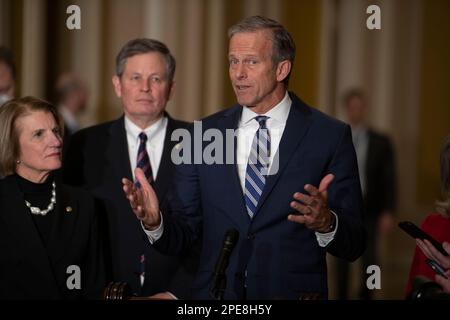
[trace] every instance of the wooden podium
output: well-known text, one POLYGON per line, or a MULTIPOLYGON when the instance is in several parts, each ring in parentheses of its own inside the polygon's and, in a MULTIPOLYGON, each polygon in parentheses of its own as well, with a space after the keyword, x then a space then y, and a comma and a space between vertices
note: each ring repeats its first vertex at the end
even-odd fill
POLYGON ((132 299, 131 289, 129 285, 125 282, 111 282, 105 288, 103 292, 103 299, 108 301, 121 300, 130 300, 131 297, 132 299))

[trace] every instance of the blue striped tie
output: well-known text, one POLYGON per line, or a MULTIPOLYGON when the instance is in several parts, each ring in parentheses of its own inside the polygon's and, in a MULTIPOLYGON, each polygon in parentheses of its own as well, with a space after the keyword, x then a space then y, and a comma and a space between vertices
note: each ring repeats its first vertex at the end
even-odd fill
POLYGON ((246 209, 251 219, 254 215, 265 184, 266 178, 268 171, 270 152, 270 135, 266 125, 267 116, 258 116, 254 118, 260 124, 253 140, 250 154, 246 170, 245 183, 245 190, 244 194, 246 209))
MULTIPOLYGON (((142 169, 148 181, 149 180, 152 184, 153 182, 153 177, 152 170, 148 154, 146 149, 147 135, 143 132, 142 131, 139 135, 140 143, 138 151, 137 161, 136 166, 142 169)), ((139 185, 139 183, 136 184, 139 185)))

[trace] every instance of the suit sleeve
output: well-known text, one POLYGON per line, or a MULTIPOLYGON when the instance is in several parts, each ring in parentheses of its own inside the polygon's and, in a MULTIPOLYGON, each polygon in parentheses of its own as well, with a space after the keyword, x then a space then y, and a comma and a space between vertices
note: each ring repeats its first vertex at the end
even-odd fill
MULTIPOLYGON (((164 223, 164 231, 161 238, 153 244, 155 248, 163 253, 177 255, 184 254, 197 244, 201 235, 202 222, 201 199, 201 189, 198 168, 193 161, 193 156, 189 151, 189 157, 190 161, 185 161, 181 164, 175 165, 175 169, 173 181, 168 193, 168 205, 170 209, 163 213, 164 223)), ((187 146, 182 144, 183 152, 188 152, 188 150, 195 150, 193 145, 187 144, 187 146)), ((189 129, 193 130, 192 125, 189 129)))
POLYGON ((349 126, 346 126, 331 161, 328 172, 335 174, 335 179, 330 186, 328 192, 328 205, 338 216, 339 225, 334 239, 327 248, 328 252, 338 257, 351 261, 356 260, 363 252, 365 248, 365 232, 362 221, 363 214, 362 197, 357 164, 356 156, 351 137, 351 130, 349 126))

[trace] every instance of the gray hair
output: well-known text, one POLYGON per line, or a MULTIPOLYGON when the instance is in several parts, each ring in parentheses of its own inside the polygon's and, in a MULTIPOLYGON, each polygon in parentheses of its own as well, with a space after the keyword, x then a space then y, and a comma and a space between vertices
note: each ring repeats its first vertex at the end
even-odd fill
MULTIPOLYGON (((237 33, 255 32, 261 30, 271 30, 271 37, 273 48, 272 61, 275 68, 281 61, 287 60, 294 64, 296 49, 295 43, 289 32, 281 24, 274 20, 260 16, 252 16, 246 18, 229 28, 228 33, 229 40, 237 33)), ((291 71, 284 80, 285 85, 288 85, 291 71)))
POLYGON ((167 74, 169 82, 173 82, 176 66, 176 62, 170 51, 167 46, 163 43, 157 40, 145 38, 139 38, 128 41, 122 48, 116 58, 116 75, 120 77, 122 76, 125 66, 126 60, 131 57, 139 54, 143 54, 151 52, 158 52, 163 55, 166 62, 166 66, 167 74))
POLYGON ((436 204, 438 212, 445 215, 450 218, 450 134, 445 140, 440 153, 440 168, 441 182, 441 186, 443 197, 443 201, 437 201, 436 204))

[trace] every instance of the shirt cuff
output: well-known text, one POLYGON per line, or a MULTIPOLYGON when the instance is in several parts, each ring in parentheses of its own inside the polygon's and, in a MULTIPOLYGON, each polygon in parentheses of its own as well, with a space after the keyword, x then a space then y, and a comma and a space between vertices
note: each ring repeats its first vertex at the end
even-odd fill
POLYGON ((324 247, 328 246, 330 242, 334 239, 335 234, 338 228, 338 218, 335 212, 331 210, 330 209, 331 213, 335 216, 335 223, 336 225, 333 231, 327 233, 323 233, 315 232, 316 238, 320 247, 324 247))
POLYGON ((143 224, 142 221, 140 222, 143 230, 147 236, 148 240, 149 240, 150 244, 152 244, 161 238, 164 230, 163 219, 161 212, 160 211, 161 222, 157 229, 153 230, 147 230, 143 224))

